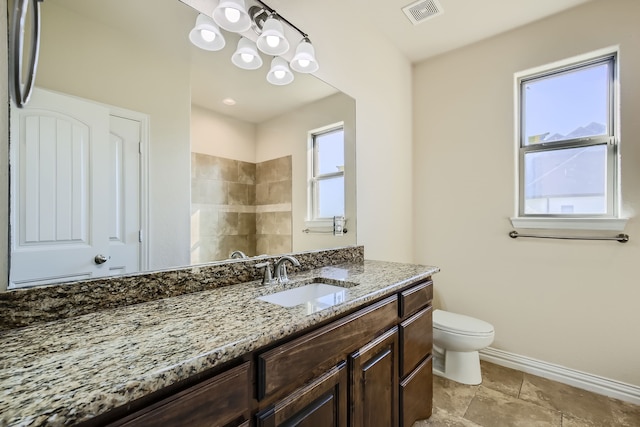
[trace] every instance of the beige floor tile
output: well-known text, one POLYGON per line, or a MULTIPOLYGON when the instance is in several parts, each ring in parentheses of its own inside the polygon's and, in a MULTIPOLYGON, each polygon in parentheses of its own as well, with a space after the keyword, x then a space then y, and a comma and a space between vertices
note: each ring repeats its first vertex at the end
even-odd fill
POLYGON ((625 427, 640 427, 640 405, 636 405, 626 402, 614 399, 609 399, 612 406, 613 418, 616 426, 625 427))
POLYGON ((518 399, 488 388, 480 386, 467 411, 464 418, 485 427, 560 427, 562 422, 562 414, 555 410, 544 408, 534 404, 518 399))
POLYGON ((433 406, 455 416, 462 417, 466 411, 479 386, 474 386, 464 385, 435 375, 433 376, 434 386, 433 406))
POLYGON ((465 419, 451 414, 439 408, 434 408, 432 416, 427 420, 421 420, 414 423, 413 427, 481 427, 471 421, 465 419))
POLYGON ((482 380, 483 378, 482 386, 495 390, 514 397, 518 397, 523 380, 524 375, 523 372, 482 361, 481 360, 482 380))
POLYGON ((580 419, 590 420, 598 425, 606 426, 614 425, 614 419, 613 406, 610 398, 567 385, 536 376, 525 374, 520 396, 521 399, 543 407, 559 411, 569 416, 580 419))
POLYGON ((570 415, 563 414, 562 423, 562 427, 604 427, 599 424, 594 423, 594 422, 573 417, 569 416, 570 415))

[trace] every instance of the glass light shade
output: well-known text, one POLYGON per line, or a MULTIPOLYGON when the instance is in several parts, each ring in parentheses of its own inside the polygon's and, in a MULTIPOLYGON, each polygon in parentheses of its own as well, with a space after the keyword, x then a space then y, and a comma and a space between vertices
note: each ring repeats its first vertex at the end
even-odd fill
POLYGON ((285 85, 290 83, 294 80, 294 76, 289 67, 287 61, 280 57, 275 57, 272 61, 270 70, 267 75, 267 81, 272 84, 277 85, 285 85))
POLYGON ((196 24, 189 34, 190 41, 196 46, 202 49, 210 51, 217 51, 223 49, 226 42, 220 30, 212 18, 203 14, 199 14, 196 20, 196 24))
POLYGON ((259 49, 266 54, 271 55, 281 55, 285 53, 289 50, 289 43, 284 34, 284 29, 282 23, 277 18, 272 15, 265 22, 263 26, 262 31, 256 43, 258 48, 259 49))
POLYGON ((232 56, 232 63, 238 67, 243 69, 252 70, 260 68, 262 66, 263 62, 257 49, 255 43, 245 37, 241 37, 238 43, 236 50, 232 56))
POLYGON ((316 71, 319 69, 319 65, 315 57, 315 50, 312 44, 305 37, 298 45, 294 56, 290 64, 291 68, 297 72, 304 73, 311 73, 316 71))
POLYGON ((235 32, 243 32, 249 29, 251 25, 251 20, 246 10, 244 0, 221 0, 217 7, 213 10, 213 19, 220 27, 228 31, 235 32))

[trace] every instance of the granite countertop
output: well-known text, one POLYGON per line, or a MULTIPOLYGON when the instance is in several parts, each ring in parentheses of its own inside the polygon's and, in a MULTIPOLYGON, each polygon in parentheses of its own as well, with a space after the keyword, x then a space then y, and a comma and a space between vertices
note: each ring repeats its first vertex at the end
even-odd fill
POLYGON ((396 291, 410 283, 438 272, 438 267, 373 261, 363 263, 335 265, 290 275, 290 285, 261 285, 258 280, 104 311, 8 331, 0 335, 0 426, 47 426, 70 425, 83 421, 228 361, 280 339, 396 291), (255 299, 259 296, 280 291, 287 287, 319 277, 335 282, 346 281, 357 285, 349 287, 345 302, 309 315, 305 305, 287 308, 255 299))

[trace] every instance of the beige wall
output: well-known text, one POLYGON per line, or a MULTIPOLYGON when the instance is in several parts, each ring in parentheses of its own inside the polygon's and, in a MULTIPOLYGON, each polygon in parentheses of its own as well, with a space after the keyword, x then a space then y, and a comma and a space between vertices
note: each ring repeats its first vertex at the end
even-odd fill
MULTIPOLYGON (((357 107, 357 137, 362 143, 357 145, 357 183, 363 190, 358 192, 357 203, 360 213, 358 224, 358 243, 366 245, 367 258, 410 261, 412 257, 411 167, 411 69, 409 61, 365 20, 353 21, 347 16, 357 16, 358 4, 345 4, 338 0, 329 0, 313 4, 314 13, 309 13, 309 5, 305 2, 290 2, 285 6, 274 4, 282 14, 311 35, 321 64, 318 76, 356 99, 357 107), (342 7, 354 8, 353 14, 335 14, 335 10, 342 7), (328 25, 316 16, 331 16, 332 25, 328 25), (373 187, 377 191, 366 191, 373 187)), ((152 153, 152 161, 159 158, 158 167, 151 169, 157 179, 151 190, 151 200, 155 201, 173 198, 171 206, 180 207, 181 213, 169 209, 159 212, 152 217, 151 224, 156 230, 163 230, 152 243, 152 267, 186 264, 189 254, 189 212, 188 193, 183 190, 189 186, 189 148, 176 138, 175 128, 156 134, 165 141, 161 148, 152 153), (174 249, 181 253, 172 255, 174 249)), ((185 127, 189 127, 187 91, 171 93, 173 102, 158 102, 158 94, 166 92, 162 86, 149 94, 150 109, 158 109, 164 118, 152 119, 152 127, 156 121, 170 123, 179 120, 185 127), (168 111, 179 105, 184 106, 184 113, 173 115, 168 111)), ((172 74, 181 74, 178 64, 156 62, 152 65, 145 62, 151 55, 141 54, 138 70, 145 87, 158 83, 167 83, 173 80, 172 74)), ((0 270, 0 289, 6 285, 6 266, 0 270)), ((144 112, 146 106, 137 104, 124 107, 144 112)), ((105 96, 103 102, 115 104, 113 96, 105 96)), ((0 256, 6 260, 6 247, 0 248, 0 256)), ((104 86, 92 89, 107 92, 112 88, 104 86)), ((5 175, 0 182, 3 189, 7 184, 5 175)), ((137 90, 133 81, 126 89, 137 90)), ((122 44, 116 52, 130 47, 122 44)), ((97 68, 105 64, 88 64, 97 68)), ((101 86, 96 83, 86 83, 90 86, 101 86)), ((6 217, 5 206, 0 213, 6 217)), ((113 33, 113 39, 118 40, 118 35, 113 33)), ((4 118, 1 124, 7 128, 4 118)))
POLYGON ((287 155, 292 155, 292 202, 293 220, 292 224, 293 250, 300 251, 356 244, 356 222, 355 155, 356 146, 355 137, 355 111, 353 99, 344 94, 339 93, 313 103, 289 113, 280 116, 258 125, 257 130, 257 160, 262 161, 287 155), (307 140, 309 131, 333 124, 344 121, 345 139, 345 214, 347 220, 347 229, 352 231, 341 236, 335 236, 328 234, 303 233, 307 211, 307 161, 308 151, 307 140))
POLYGON ((363 1, 347 2, 339 0, 326 0, 319 2, 288 2, 278 1, 269 4, 310 35, 320 62, 320 69, 315 75, 356 99, 357 172, 357 208, 358 212, 357 243, 365 246, 365 258, 371 259, 412 262, 413 258, 412 191, 411 64, 361 13, 363 1), (335 13, 345 9, 346 13, 335 13))
POLYGON ((256 125, 254 124, 222 115, 196 105, 191 106, 191 152, 212 155, 247 162, 256 163, 256 125))
MULTIPOLYGON (((288 227, 288 250, 277 250, 263 246, 258 248, 258 253, 279 253, 291 251, 291 243, 294 251, 300 251, 356 244, 356 189, 355 152, 356 148, 355 103, 353 99, 341 92, 303 107, 256 125, 226 117, 212 111, 194 106, 192 110, 192 150, 195 152, 234 159, 245 159, 253 157, 258 165, 267 164, 272 160, 291 156, 293 185, 289 180, 289 206, 276 206, 276 210, 293 211, 293 222, 288 227), (345 162, 347 166, 345 180, 347 198, 346 205, 347 229, 351 228, 351 232, 341 236, 335 236, 328 234, 304 234, 301 230, 305 228, 305 220, 307 208, 307 139, 309 131, 341 121, 345 123, 345 162)), ((260 203, 260 184, 257 193, 258 205, 271 203, 260 203)))
POLYGON ((620 44, 622 192, 626 213, 640 212, 640 122, 637 117, 640 106, 640 52, 638 48, 640 3, 634 0, 599 0, 511 32, 418 64, 414 69, 414 137, 415 261, 440 266, 436 287, 439 304, 446 309, 478 317, 494 324, 496 332, 495 348, 640 386, 638 326, 640 322, 640 281, 636 267, 640 256, 640 224, 636 217, 630 220, 625 231, 632 237, 629 243, 606 242, 511 239, 506 234, 512 229, 508 218, 513 215, 515 202, 514 73, 523 70, 609 46, 620 44))
POLYGON ((190 101, 189 68, 182 62, 113 28, 89 20, 51 2, 43 7, 41 52, 37 77, 37 86, 140 112, 150 115, 149 179, 150 222, 147 234, 150 245, 150 269, 156 269, 189 264, 189 192, 184 190, 190 186, 189 121, 190 101))

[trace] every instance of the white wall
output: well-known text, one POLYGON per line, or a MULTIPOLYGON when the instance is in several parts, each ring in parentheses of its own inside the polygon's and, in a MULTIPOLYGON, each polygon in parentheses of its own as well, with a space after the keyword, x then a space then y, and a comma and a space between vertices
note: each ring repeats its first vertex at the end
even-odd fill
POLYGON ((630 243, 523 239, 513 240, 506 235, 512 229, 508 218, 513 215, 515 202, 514 73, 526 69, 614 45, 620 44, 622 192, 626 213, 640 212, 640 122, 637 117, 640 110, 640 52, 638 48, 640 3, 635 0, 599 0, 479 43, 415 65, 413 80, 415 96, 413 106, 414 139, 415 261, 439 265, 442 269, 436 280, 437 303, 448 310, 468 314, 491 322, 496 329, 495 348, 640 386, 640 341, 638 337, 640 289, 636 266, 640 258, 640 224, 636 217, 630 220, 625 231, 631 238, 630 243))
POLYGON ((191 151, 194 152, 247 162, 256 163, 256 125, 248 122, 224 116, 193 104, 191 110, 191 151))
POLYGON ((296 110, 259 124, 257 128, 257 161, 260 162, 288 155, 292 155, 292 244, 293 251, 300 251, 356 244, 356 187, 355 152, 356 148, 355 109, 354 100, 344 94, 339 93, 320 100, 296 110), (303 234, 307 210, 307 163, 308 149, 307 140, 309 131, 342 121, 344 122, 345 140, 345 213, 347 220, 347 230, 354 230, 341 236, 334 236, 330 234, 303 234))
POLYGON ((190 180, 189 123, 190 101, 189 69, 185 62, 111 27, 88 19, 51 2, 42 8, 42 39, 36 84, 40 87, 143 113, 150 116, 149 179, 149 229, 146 234, 150 244, 149 269, 159 269, 188 264, 190 243, 189 222, 189 196, 190 180))

